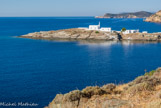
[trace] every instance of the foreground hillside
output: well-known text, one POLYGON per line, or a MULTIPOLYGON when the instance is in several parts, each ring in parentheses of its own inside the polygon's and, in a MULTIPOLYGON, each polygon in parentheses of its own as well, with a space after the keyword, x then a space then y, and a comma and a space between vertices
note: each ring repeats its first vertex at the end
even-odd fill
POLYGON ((134 80, 131 82, 122 85, 108 84, 101 87, 97 86, 89 86, 82 90, 75 90, 70 92, 66 94, 57 94, 53 101, 45 108, 161 108, 161 68, 157 69, 152 71, 142 76, 138 77, 134 80))
POLYGON ((156 13, 147 18, 145 21, 150 22, 154 22, 161 23, 161 10, 156 13))
POLYGON ((135 12, 127 13, 123 13, 117 14, 107 13, 103 16, 98 16, 95 18, 145 18, 150 16, 151 14, 152 16, 152 13, 144 11, 139 11, 141 12, 135 12))

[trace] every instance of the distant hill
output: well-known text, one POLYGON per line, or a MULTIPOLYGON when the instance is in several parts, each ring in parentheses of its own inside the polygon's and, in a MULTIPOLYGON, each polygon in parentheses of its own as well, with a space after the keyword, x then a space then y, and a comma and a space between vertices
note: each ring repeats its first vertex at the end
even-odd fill
POLYGON ((107 13, 103 16, 96 16, 96 18, 145 18, 150 16, 154 13, 143 11, 139 11, 141 12, 135 12, 131 13, 133 12, 129 13, 123 13, 117 14, 107 13))
POLYGON ((147 20, 144 21, 150 22, 154 22, 161 23, 161 10, 156 13, 145 19, 147 20))

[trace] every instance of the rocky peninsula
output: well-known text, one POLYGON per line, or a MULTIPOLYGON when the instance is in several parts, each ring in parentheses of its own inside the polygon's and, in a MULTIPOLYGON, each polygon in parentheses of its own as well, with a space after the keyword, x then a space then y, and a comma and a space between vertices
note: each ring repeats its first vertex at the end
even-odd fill
POLYGON ((123 13, 115 14, 111 13, 107 13, 103 16, 97 16, 94 18, 144 18, 148 17, 152 15, 152 13, 144 11, 138 11, 140 12, 135 12, 123 13))
POLYGON ((86 30, 75 28, 73 29, 67 29, 63 30, 51 31, 44 32, 42 31, 40 32, 30 33, 26 35, 20 36, 24 38, 40 39, 58 40, 64 39, 69 40, 111 40, 115 39, 117 40, 119 38, 117 33, 107 33, 98 31, 86 30))
POLYGON ((37 39, 54 40, 79 40, 77 41, 84 40, 94 40, 96 41, 101 40, 105 41, 112 40, 118 40, 116 41, 125 40, 135 40, 152 41, 160 41, 161 39, 161 33, 136 33, 124 34, 120 32, 120 33, 115 31, 111 32, 107 32, 91 30, 87 30, 76 28, 72 28, 74 29, 68 29, 53 31, 44 31, 31 33, 24 35, 23 35, 19 37, 26 38, 37 39))
POLYGON ((118 85, 112 84, 103 85, 102 87, 96 86, 89 86, 82 90, 75 90, 65 94, 57 94, 53 101, 46 107, 44 108, 161 108, 161 68, 156 69, 150 72, 146 72, 145 75, 137 77, 136 79, 126 84, 122 84, 118 85))
POLYGON ((161 10, 156 13, 147 18, 146 19, 145 21, 150 22, 152 22, 161 23, 161 10))

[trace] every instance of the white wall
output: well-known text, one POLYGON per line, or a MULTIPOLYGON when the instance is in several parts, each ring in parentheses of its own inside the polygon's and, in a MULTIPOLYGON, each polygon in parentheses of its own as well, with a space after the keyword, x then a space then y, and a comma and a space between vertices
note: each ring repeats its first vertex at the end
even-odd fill
POLYGON ((141 33, 148 33, 148 31, 144 31, 141 33))
POLYGON ((136 33, 140 32, 138 31, 140 30, 127 30, 123 32, 123 34, 136 33))
POLYGON ((101 28, 97 25, 90 25, 89 28, 89 30, 99 30, 101 28))
POLYGON ((111 32, 111 28, 101 28, 100 31, 102 31, 111 32))

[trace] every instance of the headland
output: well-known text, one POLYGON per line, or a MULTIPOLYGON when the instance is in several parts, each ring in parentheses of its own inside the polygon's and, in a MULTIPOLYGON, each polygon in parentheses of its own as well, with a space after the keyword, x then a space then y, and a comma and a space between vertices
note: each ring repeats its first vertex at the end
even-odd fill
POLYGON ((36 39, 53 40, 79 40, 77 41, 86 40, 94 40, 96 41, 101 40, 105 41, 112 40, 118 41, 123 40, 132 40, 149 41, 161 41, 161 33, 146 33, 148 32, 142 33, 144 32, 140 33, 140 32, 127 33, 115 31, 110 32, 95 30, 88 30, 80 28, 74 28, 72 29, 68 29, 53 31, 43 31, 31 33, 24 35, 23 35, 19 37, 26 38, 36 39))
POLYGON ((94 18, 145 18, 150 16, 151 15, 153 14, 150 12, 142 11, 138 11, 140 12, 133 12, 121 13, 117 14, 111 13, 107 13, 102 16, 97 16, 94 18))
POLYGON ((161 23, 161 10, 156 13, 152 15, 147 18, 146 19, 146 20, 144 21, 149 22, 161 23))

